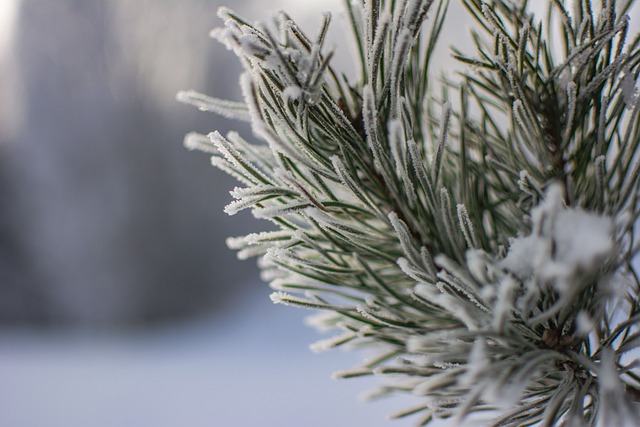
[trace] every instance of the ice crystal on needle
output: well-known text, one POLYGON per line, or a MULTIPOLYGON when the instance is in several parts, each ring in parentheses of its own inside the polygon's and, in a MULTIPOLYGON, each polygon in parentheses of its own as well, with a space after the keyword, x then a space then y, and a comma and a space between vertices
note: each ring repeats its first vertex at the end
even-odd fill
POLYGON ((265 23, 251 24, 227 8, 218 12, 226 26, 211 33, 238 56, 245 68, 240 80, 244 102, 225 101, 188 91, 177 96, 203 110, 251 122, 256 143, 234 134, 187 135, 185 145, 213 154, 212 164, 236 177, 242 186, 234 189, 227 214, 250 208, 255 216, 271 221, 277 229, 227 240, 242 258, 259 257, 264 279, 272 284, 274 302, 322 311, 309 322, 320 329, 338 332, 311 347, 316 351, 342 346, 371 348, 378 355, 354 369, 336 373, 339 379, 372 374, 388 379, 375 396, 401 392, 421 396, 423 404, 393 416, 420 415, 421 426, 440 416, 461 420, 486 413, 489 424, 502 426, 543 425, 632 425, 639 419, 640 373, 638 362, 640 307, 636 258, 640 179, 640 118, 635 83, 639 70, 640 38, 630 37, 628 13, 635 1, 603 1, 595 8, 590 1, 551 1, 546 19, 533 16, 525 0, 462 1, 478 24, 471 36, 477 51, 471 54, 454 49, 454 57, 471 67, 457 83, 434 79, 428 70, 436 41, 442 35, 448 0, 355 1, 345 1, 346 17, 353 32, 359 66, 356 80, 338 75, 331 66, 332 51, 323 47, 331 17, 324 14, 317 37, 308 37, 284 12, 265 23))

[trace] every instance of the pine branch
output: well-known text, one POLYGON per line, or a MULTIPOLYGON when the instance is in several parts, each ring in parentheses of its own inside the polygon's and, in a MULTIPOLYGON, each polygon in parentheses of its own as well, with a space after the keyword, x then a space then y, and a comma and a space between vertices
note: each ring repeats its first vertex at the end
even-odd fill
POLYGON ((636 357, 640 343, 640 283, 636 269, 640 182, 640 102, 634 85, 640 71, 640 36, 629 40, 629 11, 634 1, 604 1, 595 9, 589 0, 577 0, 570 11, 562 0, 551 1, 546 21, 530 15, 526 0, 462 1, 478 24, 471 36, 477 51, 467 54, 455 49, 455 56, 470 67, 457 82, 432 80, 430 69, 434 47, 443 30, 448 1, 415 0, 344 2, 361 63, 357 82, 337 75, 330 65, 333 52, 323 50, 330 18, 325 14, 317 37, 309 37, 283 12, 268 23, 252 25, 225 8, 218 12, 226 26, 211 33, 238 55, 246 70, 241 79, 244 105, 186 91, 178 98, 202 109, 251 122, 253 133, 263 143, 250 143, 233 134, 189 135, 184 144, 214 154, 212 164, 235 176, 244 187, 233 189, 228 214, 251 208, 255 216, 273 221, 278 230, 228 240, 241 258, 259 256, 264 279, 271 282, 274 302, 328 311, 315 325, 342 333, 313 347, 321 350, 342 345, 378 348, 379 358, 338 377, 376 375, 390 378, 379 394, 398 392, 422 395, 427 402, 394 417, 422 414, 421 426, 440 416, 461 419, 490 412, 494 425, 632 425, 638 417, 640 369, 629 357, 636 357), (449 93, 460 97, 457 103, 449 102, 449 93))

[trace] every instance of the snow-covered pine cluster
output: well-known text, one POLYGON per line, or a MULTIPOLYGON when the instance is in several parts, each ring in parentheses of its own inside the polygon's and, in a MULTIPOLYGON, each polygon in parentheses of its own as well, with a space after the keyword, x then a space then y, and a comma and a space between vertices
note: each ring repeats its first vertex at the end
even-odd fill
POLYGON ((236 133, 186 136, 186 146, 212 153, 213 164, 237 178, 242 186, 230 192, 236 200, 225 209, 230 215, 245 208, 276 226, 267 231, 227 241, 244 258, 258 256, 274 302, 320 310, 310 323, 340 333, 313 346, 318 351, 342 345, 374 349, 378 357, 353 370, 336 373, 338 377, 376 375, 388 378, 375 396, 398 392, 423 396, 423 403, 394 416, 418 414, 420 426, 437 417, 462 418, 484 410, 492 425, 637 426, 639 418, 640 284, 637 273, 640 166, 640 101, 635 89, 640 59, 639 36, 629 34, 631 0, 551 0, 546 16, 533 16, 525 0, 462 0, 479 25, 470 36, 477 48, 475 52, 454 51, 467 70, 455 84, 433 77, 428 69, 436 41, 441 36, 448 0, 345 0, 346 16, 353 30, 360 68, 354 81, 337 74, 331 66, 332 51, 324 47, 330 16, 325 14, 318 36, 309 37, 284 13, 254 26, 226 8, 218 12, 226 26, 211 33, 239 56, 245 70, 240 79, 244 102, 238 103, 182 91, 178 99, 225 116, 249 122, 259 142, 248 142, 236 133))

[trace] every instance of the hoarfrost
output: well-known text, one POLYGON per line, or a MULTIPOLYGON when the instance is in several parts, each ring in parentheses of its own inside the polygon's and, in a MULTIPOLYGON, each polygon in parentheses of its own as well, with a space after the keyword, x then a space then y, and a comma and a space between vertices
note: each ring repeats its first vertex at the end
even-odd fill
POLYGON ((299 99, 302 95, 302 89, 298 86, 292 85, 283 90, 282 94, 282 98, 286 101, 291 101, 299 99))
POLYGON ((586 337, 590 332, 595 331, 596 325, 592 317, 588 313, 584 311, 580 311, 576 317, 576 324, 577 328, 576 331, 576 335, 586 337))
POLYGON ((518 277, 524 279, 532 276, 541 254, 544 254, 548 245, 544 240, 537 236, 529 236, 513 239, 509 247, 509 251, 506 257, 501 261, 501 267, 510 271, 518 277))
POLYGON ((331 331, 337 328, 338 324, 341 319, 336 313, 329 311, 321 311, 306 317, 304 321, 306 325, 311 327, 320 332, 326 332, 331 331))
POLYGON ((489 261, 487 255, 483 250, 471 249, 466 252, 466 256, 467 266, 472 277, 476 280, 480 282, 489 282, 489 277, 488 265, 489 261))
POLYGON ((634 108, 638 101, 638 91, 635 85, 636 84, 636 80, 633 73, 628 70, 625 70, 625 74, 620 83, 622 90, 623 98, 626 105, 630 108, 634 108))
POLYGON ((556 251, 559 261, 582 268, 588 268, 594 263, 598 264, 613 250, 612 231, 613 233, 612 222, 610 218, 588 213, 579 209, 572 209, 559 212, 555 226, 555 237, 556 251))
POLYGON ((474 342, 468 358, 468 369, 467 374, 461 378, 462 384, 467 386, 472 385, 478 381, 489 367, 490 363, 487 353, 486 342, 484 339, 480 338, 474 342))
POLYGON ((639 415, 637 407, 634 407, 628 398, 616 367, 615 355, 611 349, 606 349, 603 353, 602 360, 599 367, 598 377, 598 385, 601 402, 599 402, 600 410, 598 413, 598 425, 607 426, 632 427, 637 426, 637 420, 639 415))
POLYGON ((549 190, 544 201, 532 211, 533 231, 530 235, 516 238, 511 241, 507 256, 501 261, 500 266, 511 272, 519 278, 524 280, 538 274, 548 279, 559 278, 581 271, 598 269, 614 250, 613 233, 613 223, 611 218, 587 212, 579 208, 567 208, 563 206, 561 193, 558 186, 553 186, 549 190))

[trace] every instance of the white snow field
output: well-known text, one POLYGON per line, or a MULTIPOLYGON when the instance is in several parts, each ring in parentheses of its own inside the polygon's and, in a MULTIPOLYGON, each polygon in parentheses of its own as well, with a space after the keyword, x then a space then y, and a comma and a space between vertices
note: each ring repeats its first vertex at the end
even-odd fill
POLYGON ((414 426, 415 418, 391 422, 385 415, 408 407, 413 402, 411 398, 397 398, 368 403, 361 402, 357 396, 375 387, 375 381, 358 379, 336 381, 331 379, 332 372, 356 366, 362 354, 337 351, 313 354, 307 346, 321 336, 301 323, 309 311, 272 305, 265 293, 255 292, 263 297, 247 301, 232 314, 221 319, 203 319, 151 331, 125 334, 47 333, 0 331, 0 427, 348 427, 414 426))

